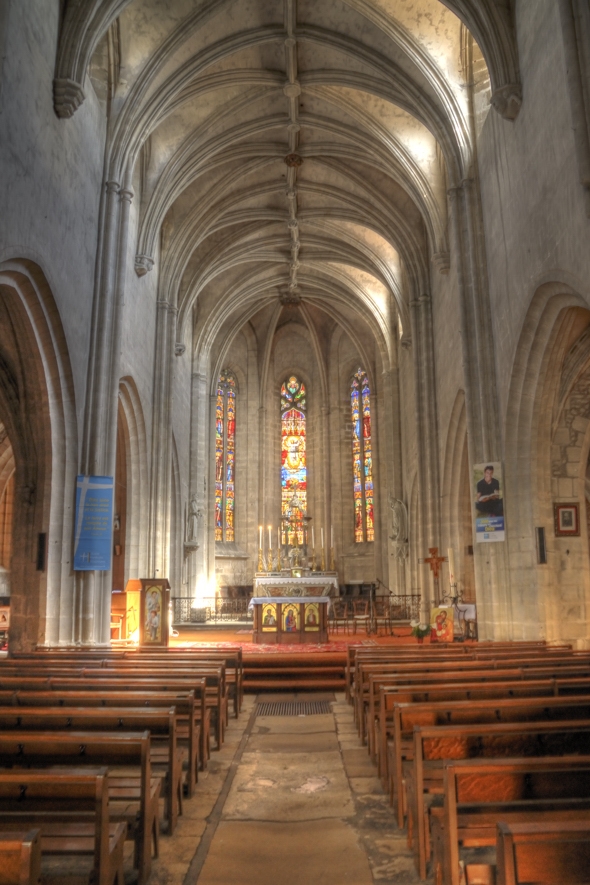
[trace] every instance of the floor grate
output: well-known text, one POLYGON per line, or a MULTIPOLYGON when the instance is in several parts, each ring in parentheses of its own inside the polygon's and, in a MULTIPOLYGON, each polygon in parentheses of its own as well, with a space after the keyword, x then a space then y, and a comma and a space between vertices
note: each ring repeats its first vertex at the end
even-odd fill
POLYGON ((325 714, 331 714, 330 701, 293 701, 291 702, 263 702, 257 704, 256 711, 256 716, 303 716, 325 714))

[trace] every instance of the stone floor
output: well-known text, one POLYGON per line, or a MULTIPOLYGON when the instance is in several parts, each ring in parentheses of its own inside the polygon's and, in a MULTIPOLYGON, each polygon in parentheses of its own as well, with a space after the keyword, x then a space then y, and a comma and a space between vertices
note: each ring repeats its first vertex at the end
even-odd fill
MULTIPOLYGON (((331 714, 303 716, 255 716, 256 697, 247 695, 239 721, 231 720, 223 749, 213 755, 208 771, 201 776, 195 797, 186 803, 174 837, 160 839, 160 858, 155 862, 149 885, 229 885, 345 885, 394 885, 412 885, 419 882, 403 833, 396 829, 394 818, 365 748, 360 746, 350 708, 341 695, 312 695, 313 699, 334 700, 331 714)), ((264 695, 260 700, 294 700, 296 695, 264 695)), ((310 696, 298 695, 300 701, 310 696)))

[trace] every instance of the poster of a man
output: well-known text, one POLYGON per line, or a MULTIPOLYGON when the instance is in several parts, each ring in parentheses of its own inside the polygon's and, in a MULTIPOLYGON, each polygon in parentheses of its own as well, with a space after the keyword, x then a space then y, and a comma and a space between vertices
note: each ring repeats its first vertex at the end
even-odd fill
POLYGON ((502 468, 500 462, 489 462, 485 464, 474 465, 473 474, 475 490, 474 502, 476 539, 477 542, 497 542, 505 540, 504 506, 502 487, 502 468))

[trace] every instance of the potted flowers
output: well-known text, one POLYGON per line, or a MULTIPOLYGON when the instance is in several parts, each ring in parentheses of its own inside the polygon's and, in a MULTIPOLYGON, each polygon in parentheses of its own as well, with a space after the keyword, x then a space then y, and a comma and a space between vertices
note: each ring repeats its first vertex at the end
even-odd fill
POLYGON ((416 637, 419 644, 423 643, 425 637, 429 635, 431 631, 430 625, 421 623, 415 619, 410 622, 411 630, 411 634, 409 635, 416 637))

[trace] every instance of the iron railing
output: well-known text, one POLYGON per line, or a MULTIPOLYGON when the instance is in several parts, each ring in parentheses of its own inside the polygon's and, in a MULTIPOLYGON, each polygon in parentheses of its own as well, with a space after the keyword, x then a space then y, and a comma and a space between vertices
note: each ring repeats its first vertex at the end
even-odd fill
POLYGON ((391 617, 393 621, 419 620, 420 616, 421 594, 413 594, 411 595, 390 595, 389 598, 391 617))
POLYGON ((194 599, 174 597, 172 599, 173 623, 176 624, 233 622, 238 621, 252 621, 252 614, 248 612, 249 599, 245 598, 235 599, 227 599, 219 597, 207 597, 199 601, 196 607, 194 599))

